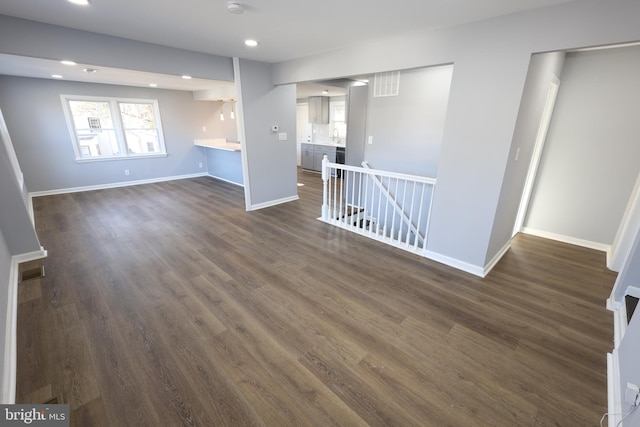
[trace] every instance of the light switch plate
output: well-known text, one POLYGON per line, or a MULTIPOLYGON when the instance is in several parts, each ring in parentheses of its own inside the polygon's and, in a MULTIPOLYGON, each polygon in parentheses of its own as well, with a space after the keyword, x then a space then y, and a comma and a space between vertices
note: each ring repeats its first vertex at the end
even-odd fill
POLYGON ((287 133, 279 133, 278 136, 280 141, 286 141, 287 139, 287 133))

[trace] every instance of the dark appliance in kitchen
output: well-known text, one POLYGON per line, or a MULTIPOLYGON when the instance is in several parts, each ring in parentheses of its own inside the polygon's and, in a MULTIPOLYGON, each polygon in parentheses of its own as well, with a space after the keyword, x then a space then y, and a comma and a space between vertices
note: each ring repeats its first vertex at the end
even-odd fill
MULTIPOLYGON (((345 147, 336 147, 336 163, 344 165, 345 163, 345 147)), ((341 177, 341 172, 342 172, 339 168, 337 171, 337 177, 341 177)))

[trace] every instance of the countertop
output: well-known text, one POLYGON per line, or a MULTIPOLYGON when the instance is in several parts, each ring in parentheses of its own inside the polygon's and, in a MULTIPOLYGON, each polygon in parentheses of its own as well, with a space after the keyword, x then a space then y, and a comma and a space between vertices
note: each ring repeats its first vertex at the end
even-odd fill
POLYGON ((229 151, 241 151, 241 146, 239 142, 230 142, 223 138, 214 138, 210 139, 194 139, 194 145, 199 146, 229 151))
POLYGON ((345 143, 343 142, 339 143, 331 142, 304 142, 304 144, 316 145, 334 147, 345 147, 345 143))

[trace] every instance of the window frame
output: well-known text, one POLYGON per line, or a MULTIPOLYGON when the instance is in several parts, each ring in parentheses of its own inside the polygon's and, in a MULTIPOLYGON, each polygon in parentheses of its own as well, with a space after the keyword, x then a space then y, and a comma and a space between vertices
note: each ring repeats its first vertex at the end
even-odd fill
POLYGON ((90 96, 84 95, 67 95, 60 95, 68 130, 71 138, 76 162, 84 162, 107 161, 130 159, 145 159, 157 157, 165 157, 168 156, 162 126, 158 99, 127 98, 117 97, 90 96), (78 139, 72 112, 69 101, 96 102, 108 103, 113 123, 115 137, 117 141, 120 152, 118 155, 83 157, 81 150, 81 145, 78 139), (155 153, 129 153, 125 131, 127 130, 124 125, 120 108, 119 103, 146 104, 151 104, 153 111, 155 127, 158 137, 159 152, 155 153))

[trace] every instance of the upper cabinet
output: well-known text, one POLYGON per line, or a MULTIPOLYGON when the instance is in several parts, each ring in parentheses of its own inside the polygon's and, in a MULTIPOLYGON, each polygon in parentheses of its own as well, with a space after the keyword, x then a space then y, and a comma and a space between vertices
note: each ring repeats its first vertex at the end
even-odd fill
POLYGON ((327 124, 330 122, 329 115, 329 97, 325 96, 314 96, 308 98, 309 102, 309 122, 316 124, 327 124))

